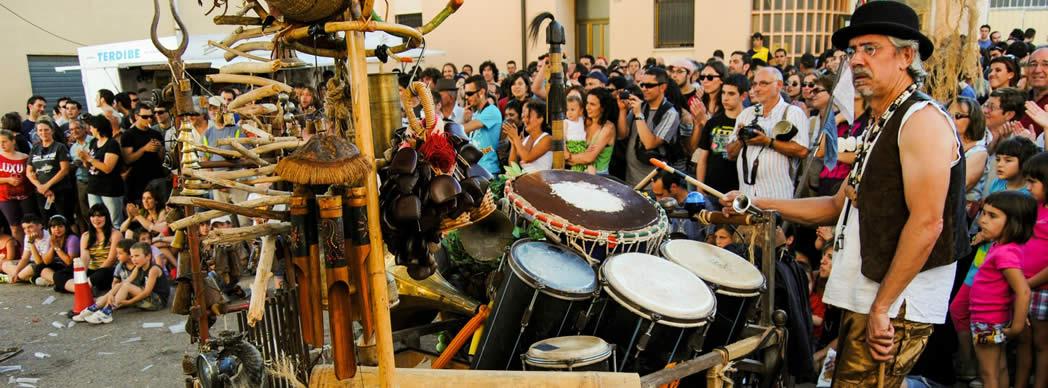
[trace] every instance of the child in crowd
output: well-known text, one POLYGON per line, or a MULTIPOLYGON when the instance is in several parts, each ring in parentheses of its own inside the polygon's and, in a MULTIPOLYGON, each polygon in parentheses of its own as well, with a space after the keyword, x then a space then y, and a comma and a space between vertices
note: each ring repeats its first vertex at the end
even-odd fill
MULTIPOLYGON (((112 322, 112 311, 123 307, 135 307, 149 311, 158 311, 166 305, 169 292, 168 282, 160 267, 153 262, 150 244, 135 241, 128 251, 130 257, 129 266, 124 268, 119 286, 114 285, 110 292, 94 305, 97 311, 88 316, 84 317, 85 321, 95 324, 112 322), (103 308, 97 309, 98 304, 105 304, 103 308)), ((129 242, 134 240, 123 240, 129 242)))
POLYGON ((1036 352, 1035 382, 1034 387, 1048 387, 1048 153, 1042 152, 1028 160, 1023 167, 1023 173, 1027 181, 1027 188, 1032 196, 1037 202, 1037 219, 1033 232, 1033 236, 1024 246, 1023 272, 1032 290, 1030 308, 1030 319, 1032 327, 1032 341, 1036 352))
POLYGON ((1005 190, 1015 190, 1026 191, 1025 180, 1022 171, 1022 167, 1024 163, 1038 152, 1038 148, 1031 140, 1024 137, 1014 136, 1002 141, 997 147, 995 156, 996 160, 996 175, 997 179, 991 184, 989 194, 995 193, 1005 190))
MULTIPOLYGON (((566 118, 564 128, 564 134, 567 151, 572 154, 579 154, 584 152, 588 149, 588 144, 586 140, 586 134, 585 125, 583 117, 583 104, 581 98, 573 95, 567 98, 567 104, 566 118)), ((574 171, 586 171, 592 165, 574 165, 570 167, 574 171)))
POLYGON ((71 268, 73 264, 72 260, 80 253, 80 240, 78 236, 70 231, 70 225, 67 219, 61 215, 53 215, 48 222, 48 227, 50 234, 50 244, 42 257, 44 263, 33 268, 37 276, 34 283, 40 286, 53 286, 55 274, 63 271, 67 268, 71 268))
POLYGON ((832 269, 834 247, 831 243, 822 248, 819 266, 815 274, 809 301, 811 307, 813 319, 813 338, 816 351, 813 358, 816 365, 821 365, 830 349, 836 348, 836 336, 839 320, 839 310, 825 304, 822 300, 826 283, 832 269))
POLYGON ((127 280, 131 273, 131 255, 130 250, 136 241, 129 239, 121 239, 116 244, 116 257, 117 263, 113 271, 111 285, 110 289, 104 294, 96 299, 95 303, 81 311, 78 315, 73 316, 72 320, 78 322, 83 322, 103 308, 110 305, 113 297, 120 287, 122 282, 127 280))
POLYGON ((984 237, 994 243, 973 281, 970 294, 970 330, 979 366, 979 375, 986 388, 1009 387, 1009 379, 1006 359, 1004 355, 1004 345, 1008 339, 1017 337, 1024 331, 1030 300, 1030 288, 1022 272, 1023 246, 1032 236, 1037 214, 1037 202, 1028 194, 1012 191, 1001 191, 986 198, 978 222, 984 237))
POLYGON ((20 260, 16 261, 5 261, 0 269, 5 276, 0 278, 0 282, 33 282, 37 274, 36 270, 46 268, 51 261, 45 261, 44 255, 49 252, 50 244, 50 235, 43 227, 41 219, 37 216, 32 214, 22 216, 21 227, 25 236, 23 244, 24 248, 20 260))

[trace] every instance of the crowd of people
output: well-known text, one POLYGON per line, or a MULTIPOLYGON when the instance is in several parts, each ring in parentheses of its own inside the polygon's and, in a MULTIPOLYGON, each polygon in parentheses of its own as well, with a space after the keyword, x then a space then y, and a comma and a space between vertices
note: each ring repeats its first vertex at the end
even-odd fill
MULTIPOLYGON (((847 230, 858 223, 834 213, 808 217, 803 212, 782 210, 792 200, 810 197, 844 199, 865 166, 863 147, 883 124, 884 103, 859 87, 876 79, 874 59, 910 51, 906 74, 913 84, 924 75, 920 62, 925 50, 916 38, 840 44, 822 53, 792 57, 782 47, 771 51, 761 33, 754 33, 749 51, 716 52, 704 61, 688 58, 612 59, 587 55, 565 59, 566 90, 565 157, 569 169, 612 177, 633 187, 654 168, 647 160, 658 157, 722 193, 733 192, 763 200, 762 207, 779 210, 786 217, 836 226, 784 225, 778 248, 804 271, 803 292, 810 318, 807 370, 819 371, 840 345, 837 337, 851 310, 830 301, 835 284, 829 280, 847 230), (853 71, 856 87, 853 118, 834 102, 835 80, 845 65, 853 71)), ((986 24, 978 36, 980 73, 960 76, 958 97, 907 105, 907 117, 931 103, 942 114, 921 120, 947 120, 963 163, 963 244, 972 248, 954 250, 958 264, 923 286, 951 290, 948 306, 928 306, 911 294, 904 308, 907 319, 949 334, 944 347, 928 346, 923 377, 910 377, 911 386, 947 384, 962 380, 994 386, 1025 386, 1033 375, 1036 387, 1048 386, 1048 206, 1048 154, 1044 153, 1044 129, 1048 123, 1048 48, 1034 46, 1034 29, 1015 30, 1005 39, 986 24)), ((97 300, 73 319, 108 324, 118 308, 160 309, 167 305, 172 281, 179 278, 176 256, 169 244, 167 199, 171 192, 178 126, 169 106, 140 101, 137 93, 102 90, 93 102, 103 114, 90 116, 78 100, 60 98, 50 114, 43 96, 29 97, 24 114, 12 111, 0 119, 0 211, 6 224, 0 238, 0 283, 28 283, 72 293, 74 258, 82 259, 97 300)), ((485 62, 478 65, 448 63, 411 74, 431 88, 440 120, 461 124, 462 134, 484 153, 479 165, 496 175, 516 168, 526 172, 553 168, 553 147, 547 103, 551 76, 548 54, 526 64, 485 62)), ((208 106, 186 117, 201 160, 225 160, 207 147, 230 149, 219 140, 251 136, 226 108, 241 90, 226 87, 207 100, 208 106)), ((721 210, 725 203, 674 175, 662 172, 646 189, 663 204, 694 216, 696 209, 721 210)), ((206 250, 207 262, 228 298, 243 298, 246 294, 236 284, 252 250, 247 245, 206 250)), ((743 231, 730 226, 705 227, 689 216, 672 219, 672 237, 705 241, 742 254, 743 231)), ((304 119, 322 114, 322 91, 298 84, 294 98, 304 119)), ((867 190, 885 201, 910 202, 910 191, 892 187, 867 190)), ((266 221, 226 217, 200 227, 203 235, 211 229, 266 221)), ((895 132, 896 152, 924 145, 925 140, 895 132)), ((211 198, 229 202, 245 201, 237 194, 215 189, 211 198)), ((885 217, 867 217, 885 223, 902 223, 885 217)))

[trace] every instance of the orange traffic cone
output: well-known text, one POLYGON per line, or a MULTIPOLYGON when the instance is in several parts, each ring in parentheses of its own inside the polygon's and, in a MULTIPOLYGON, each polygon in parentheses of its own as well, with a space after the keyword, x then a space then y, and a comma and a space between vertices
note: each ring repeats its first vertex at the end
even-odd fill
POLYGON ((87 279, 86 269, 83 265, 81 258, 74 258, 74 299, 73 314, 78 314, 83 310, 91 306, 94 302, 92 288, 87 279))

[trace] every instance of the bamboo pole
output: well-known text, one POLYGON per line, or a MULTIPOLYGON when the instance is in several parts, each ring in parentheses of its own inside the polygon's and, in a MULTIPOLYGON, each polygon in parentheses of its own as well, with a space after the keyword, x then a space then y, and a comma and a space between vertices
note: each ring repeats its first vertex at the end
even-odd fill
POLYGON ((227 59, 225 60, 229 61, 238 56, 257 61, 266 62, 270 60, 270 59, 248 53, 237 49, 231 48, 226 46, 220 42, 209 40, 208 43, 210 46, 218 48, 226 52, 227 59))
POLYGON ((258 154, 242 145, 241 143, 232 143, 231 147, 238 152, 244 157, 261 166, 266 166, 270 165, 270 163, 262 159, 258 154))
POLYGON ((250 185, 273 183, 285 181, 282 177, 278 176, 267 176, 265 177, 255 178, 250 180, 242 181, 240 182, 242 183, 250 185))
POLYGON ((221 145, 229 145, 233 143, 237 143, 255 145, 264 145, 281 142, 294 141, 300 141, 300 139, 296 137, 275 137, 268 139, 245 137, 240 138, 231 138, 219 139, 216 144, 221 145))
POLYGON ((273 190, 259 187, 251 186, 234 181, 213 176, 209 174, 190 169, 186 169, 183 173, 188 176, 200 179, 211 183, 229 188, 233 188, 252 193, 267 195, 282 195, 287 196, 292 194, 285 191, 273 190))
POLYGON ((225 83, 244 84, 258 86, 264 86, 277 85, 282 93, 293 93, 293 87, 279 81, 268 78, 256 76, 237 74, 211 74, 206 76, 206 80, 211 83, 225 83))
POLYGON ((181 205, 185 205, 208 208, 242 216, 262 218, 278 220, 287 220, 289 217, 287 212, 283 212, 259 209, 238 204, 232 204, 208 199, 192 197, 177 196, 169 199, 169 203, 181 205))
POLYGON ((227 179, 235 179, 272 174, 275 170, 275 165, 270 165, 270 166, 248 169, 229 171, 214 171, 207 173, 213 177, 227 179))
MULTIPOLYGON (((380 222, 377 175, 373 173, 367 175, 365 182, 368 224, 371 249, 367 267, 371 282, 376 336, 373 340, 375 344, 378 361, 379 386, 383 388, 395 387, 394 373, 396 368, 393 351, 393 341, 390 317, 383 243, 380 222)), ((371 123, 370 100, 367 75, 366 52, 364 44, 364 33, 360 31, 347 32, 348 63, 350 74, 351 94, 356 132, 356 144, 365 160, 372 164, 375 159, 371 123)), ((360 2, 356 0, 351 6, 359 14, 360 2)), ((371 344, 372 339, 365 339, 365 344, 371 344)))
MULTIPOLYGON (((190 226, 229 214, 219 210, 211 210, 190 215, 169 224, 169 228, 176 230, 180 230, 190 226)), ((238 205, 245 207, 253 207, 270 206, 278 204, 286 204, 290 202, 290 196, 269 196, 243 202, 238 205)))
POLYGON ((249 103, 264 98, 274 96, 280 93, 282 88, 278 85, 267 85, 255 89, 249 92, 243 94, 236 98, 228 104, 227 109, 233 110, 248 104, 249 103))
POLYGON ((279 150, 290 149, 297 148, 305 144, 305 141, 297 140, 289 141, 273 143, 268 144, 256 147, 254 150, 257 154, 263 154, 279 150))
POLYGON ((269 223, 244 227, 222 229, 222 228, 211 230, 203 242, 206 245, 218 245, 238 242, 252 240, 259 237, 281 234, 288 234, 291 230, 291 224, 286 222, 279 223, 269 223))

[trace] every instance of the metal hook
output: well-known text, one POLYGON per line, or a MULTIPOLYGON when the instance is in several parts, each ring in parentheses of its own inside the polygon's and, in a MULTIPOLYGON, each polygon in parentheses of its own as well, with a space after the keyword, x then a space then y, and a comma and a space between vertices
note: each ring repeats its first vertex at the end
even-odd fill
POLYGON ((150 34, 151 40, 155 47, 163 54, 170 59, 175 60, 179 59, 185 52, 188 46, 188 37, 186 28, 177 11, 175 0, 169 0, 172 14, 176 24, 182 32, 182 34, 177 48, 173 50, 165 48, 159 40, 157 31, 159 23, 160 14, 160 9, 159 0, 153 0, 154 6, 154 14, 151 25, 150 34))

